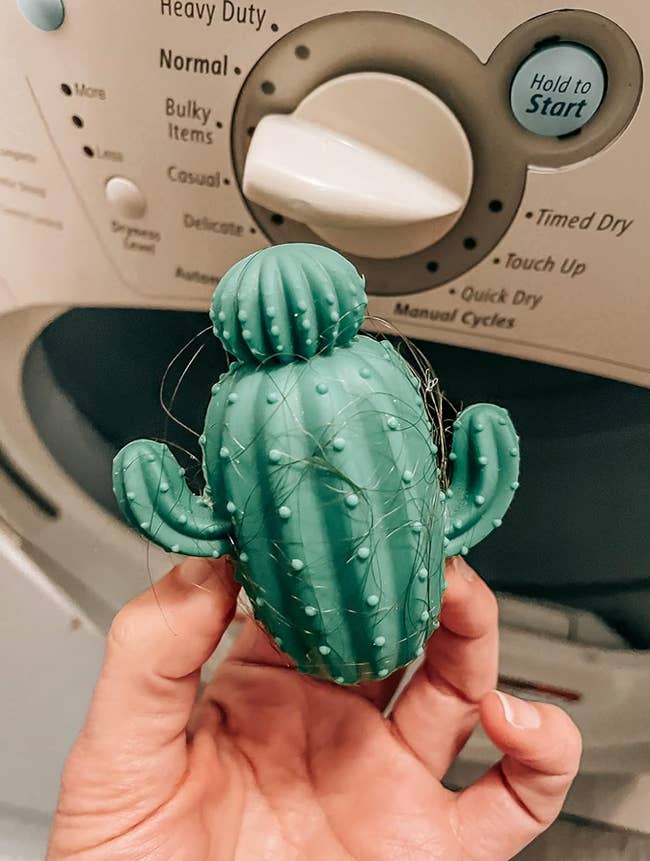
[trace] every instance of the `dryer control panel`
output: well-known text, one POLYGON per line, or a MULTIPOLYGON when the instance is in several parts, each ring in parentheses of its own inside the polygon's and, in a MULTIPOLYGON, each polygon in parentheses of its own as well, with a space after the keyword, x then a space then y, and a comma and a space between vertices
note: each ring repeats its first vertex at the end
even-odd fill
POLYGON ((650 12, 635 0, 593 0, 589 8, 559 9, 550 2, 492 3, 489 15, 479 0, 361 4, 322 0, 308 3, 162 0, 86 3, 81 0, 8 0, 0 10, 0 70, 3 97, 0 130, 0 313, 35 304, 206 308, 209 296, 230 264, 269 243, 303 241, 326 243, 346 253, 367 277, 373 315, 411 336, 533 359, 645 385, 650 383, 648 272, 650 268, 650 205, 644 188, 650 115, 643 93, 643 57, 650 54, 650 12))

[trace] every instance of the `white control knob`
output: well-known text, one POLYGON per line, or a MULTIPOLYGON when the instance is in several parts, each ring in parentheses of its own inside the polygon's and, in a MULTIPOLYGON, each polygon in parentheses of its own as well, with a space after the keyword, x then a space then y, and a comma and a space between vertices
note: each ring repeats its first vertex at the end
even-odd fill
POLYGON ((383 73, 359 73, 333 79, 311 92, 291 115, 269 114, 260 121, 251 140, 243 177, 243 192, 252 202, 305 224, 325 241, 345 252, 376 258, 395 258, 418 252, 442 238, 459 219, 470 196, 473 179, 473 163, 470 145, 458 119, 436 95, 409 80, 383 73))

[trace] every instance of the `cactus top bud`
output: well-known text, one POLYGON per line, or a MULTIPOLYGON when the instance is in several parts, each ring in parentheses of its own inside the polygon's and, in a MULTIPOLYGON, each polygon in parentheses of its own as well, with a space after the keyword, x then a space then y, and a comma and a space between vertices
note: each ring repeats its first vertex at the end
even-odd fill
POLYGON ((335 346, 347 346, 357 334, 364 318, 367 302, 364 280, 352 264, 335 251, 319 246, 307 244, 295 244, 279 247, 272 247, 248 256, 229 270, 221 281, 213 296, 210 315, 215 333, 227 351, 243 362, 259 364, 269 362, 287 363, 330 352, 335 346))

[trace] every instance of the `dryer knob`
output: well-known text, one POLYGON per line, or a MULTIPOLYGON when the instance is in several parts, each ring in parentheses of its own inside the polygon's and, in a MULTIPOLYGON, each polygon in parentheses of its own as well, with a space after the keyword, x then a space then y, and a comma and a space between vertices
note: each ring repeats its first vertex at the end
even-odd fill
POLYGON ((269 114, 259 122, 252 139, 243 175, 243 192, 250 200, 274 212, 303 223, 328 243, 348 253, 377 258, 401 257, 429 247, 447 233, 460 217, 471 194, 473 167, 471 149, 462 126, 450 109, 435 94, 406 79, 382 73, 360 73, 333 79, 312 92, 291 115, 269 114))

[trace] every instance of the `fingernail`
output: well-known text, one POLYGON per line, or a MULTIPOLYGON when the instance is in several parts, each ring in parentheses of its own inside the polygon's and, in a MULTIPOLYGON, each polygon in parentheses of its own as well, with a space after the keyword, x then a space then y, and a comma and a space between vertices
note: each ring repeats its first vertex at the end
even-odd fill
POLYGON ((451 558, 450 563, 451 569, 468 582, 472 582, 475 581, 477 576, 473 570, 461 556, 451 558))
POLYGON ((177 575, 179 580, 187 585, 200 586, 206 583, 215 574, 215 567, 218 563, 208 559, 190 558, 183 562, 177 569, 177 575))
POLYGON ((506 721, 513 726, 519 729, 537 729, 541 724, 541 718, 537 709, 534 705, 522 700, 508 695, 500 691, 495 691, 501 703, 506 721))

